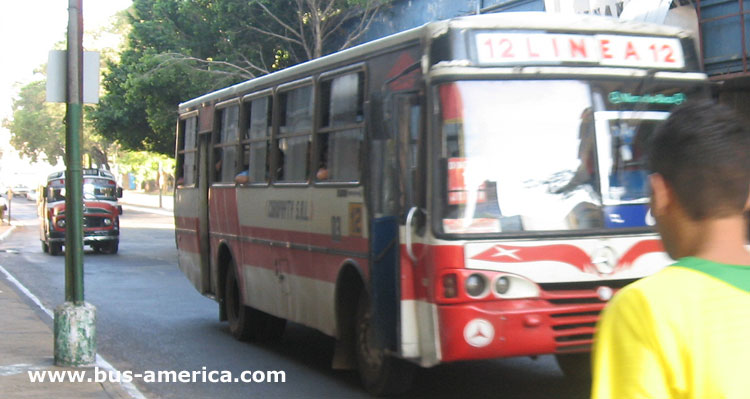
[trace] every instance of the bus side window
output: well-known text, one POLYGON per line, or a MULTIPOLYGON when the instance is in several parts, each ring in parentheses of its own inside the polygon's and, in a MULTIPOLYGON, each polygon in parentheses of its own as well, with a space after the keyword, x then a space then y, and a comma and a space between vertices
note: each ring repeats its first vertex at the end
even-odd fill
POLYGON ((280 110, 281 120, 279 126, 279 135, 276 139, 274 146, 277 156, 275 180, 279 182, 306 182, 308 178, 308 167, 310 159, 311 144, 313 99, 312 94, 312 87, 310 84, 289 90, 280 94, 280 110))
POLYGON ((218 124, 217 129, 214 133, 214 177, 213 182, 223 182, 221 183, 233 182, 238 170, 237 148, 239 143, 239 128, 238 124, 239 108, 236 104, 218 111, 221 115, 217 118, 218 124))
POLYGON ((190 186, 195 184, 196 168, 196 133, 197 117, 191 117, 189 118, 180 120, 178 128, 178 152, 176 170, 177 186, 190 186))
POLYGON ((268 174, 269 162, 268 151, 271 132, 272 118, 272 103, 270 95, 265 97, 257 98, 244 104, 246 119, 246 129, 243 139, 243 162, 242 173, 247 173, 247 179, 249 183, 265 183, 268 179, 268 174))
POLYGON ((327 80, 321 81, 321 123, 318 141, 316 169, 316 180, 355 183, 360 180, 360 152, 364 127, 364 72, 354 72, 327 80))

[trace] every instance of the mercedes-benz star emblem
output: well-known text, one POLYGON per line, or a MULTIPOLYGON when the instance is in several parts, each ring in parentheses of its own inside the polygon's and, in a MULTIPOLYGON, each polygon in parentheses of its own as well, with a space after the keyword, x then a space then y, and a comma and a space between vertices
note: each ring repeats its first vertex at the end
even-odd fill
POLYGON ((467 343, 475 347, 483 347, 489 345, 494 337, 494 329, 492 325, 489 321, 482 319, 473 319, 464 327, 464 337, 467 343))

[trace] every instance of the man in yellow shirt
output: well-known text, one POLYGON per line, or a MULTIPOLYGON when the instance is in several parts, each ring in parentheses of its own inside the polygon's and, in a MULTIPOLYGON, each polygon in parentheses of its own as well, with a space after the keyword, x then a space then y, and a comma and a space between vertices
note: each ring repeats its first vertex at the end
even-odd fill
POLYGON ((750 208, 750 132, 730 109, 707 102, 686 105, 676 110, 654 135, 650 155, 651 210, 666 251, 677 262, 652 276, 640 280, 622 289, 605 309, 597 327, 593 351, 592 399, 667 398, 715 399, 750 398, 750 253, 745 247, 747 240, 747 221, 742 214, 750 208))

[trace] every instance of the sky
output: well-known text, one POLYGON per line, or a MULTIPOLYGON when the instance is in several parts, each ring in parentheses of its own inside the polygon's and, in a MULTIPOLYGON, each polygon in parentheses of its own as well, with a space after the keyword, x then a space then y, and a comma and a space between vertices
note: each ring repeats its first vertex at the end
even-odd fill
MULTIPOLYGON (((41 76, 35 76, 33 71, 47 62, 48 54, 55 44, 66 39, 68 19, 68 0, 0 0, 2 7, 0 14, 0 53, 2 57, 0 64, 0 121, 12 115, 12 100, 17 94, 20 87, 32 81, 41 79, 41 76)), ((110 25, 115 14, 131 5, 133 0, 82 0, 84 32, 94 31, 110 25)), ((0 127, 0 147, 6 150, 10 135, 6 129, 0 127)), ((92 48, 93 40, 84 36, 83 45, 85 49, 92 48)), ((7 172, 9 168, 19 167, 9 165, 0 169, 0 174, 7 172)), ((8 161, 8 156, 3 156, 3 165, 8 161)), ((97 46, 107 45, 100 41, 97 46)))

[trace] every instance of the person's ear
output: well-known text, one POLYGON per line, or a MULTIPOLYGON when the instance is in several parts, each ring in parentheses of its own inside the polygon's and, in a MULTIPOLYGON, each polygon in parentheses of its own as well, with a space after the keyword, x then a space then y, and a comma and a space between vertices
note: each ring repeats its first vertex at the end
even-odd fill
POLYGON ((651 187, 651 211, 654 216, 659 216, 663 215, 665 211, 672 201, 674 199, 670 188, 666 182, 663 176, 657 173, 654 173, 649 176, 649 180, 651 187))

